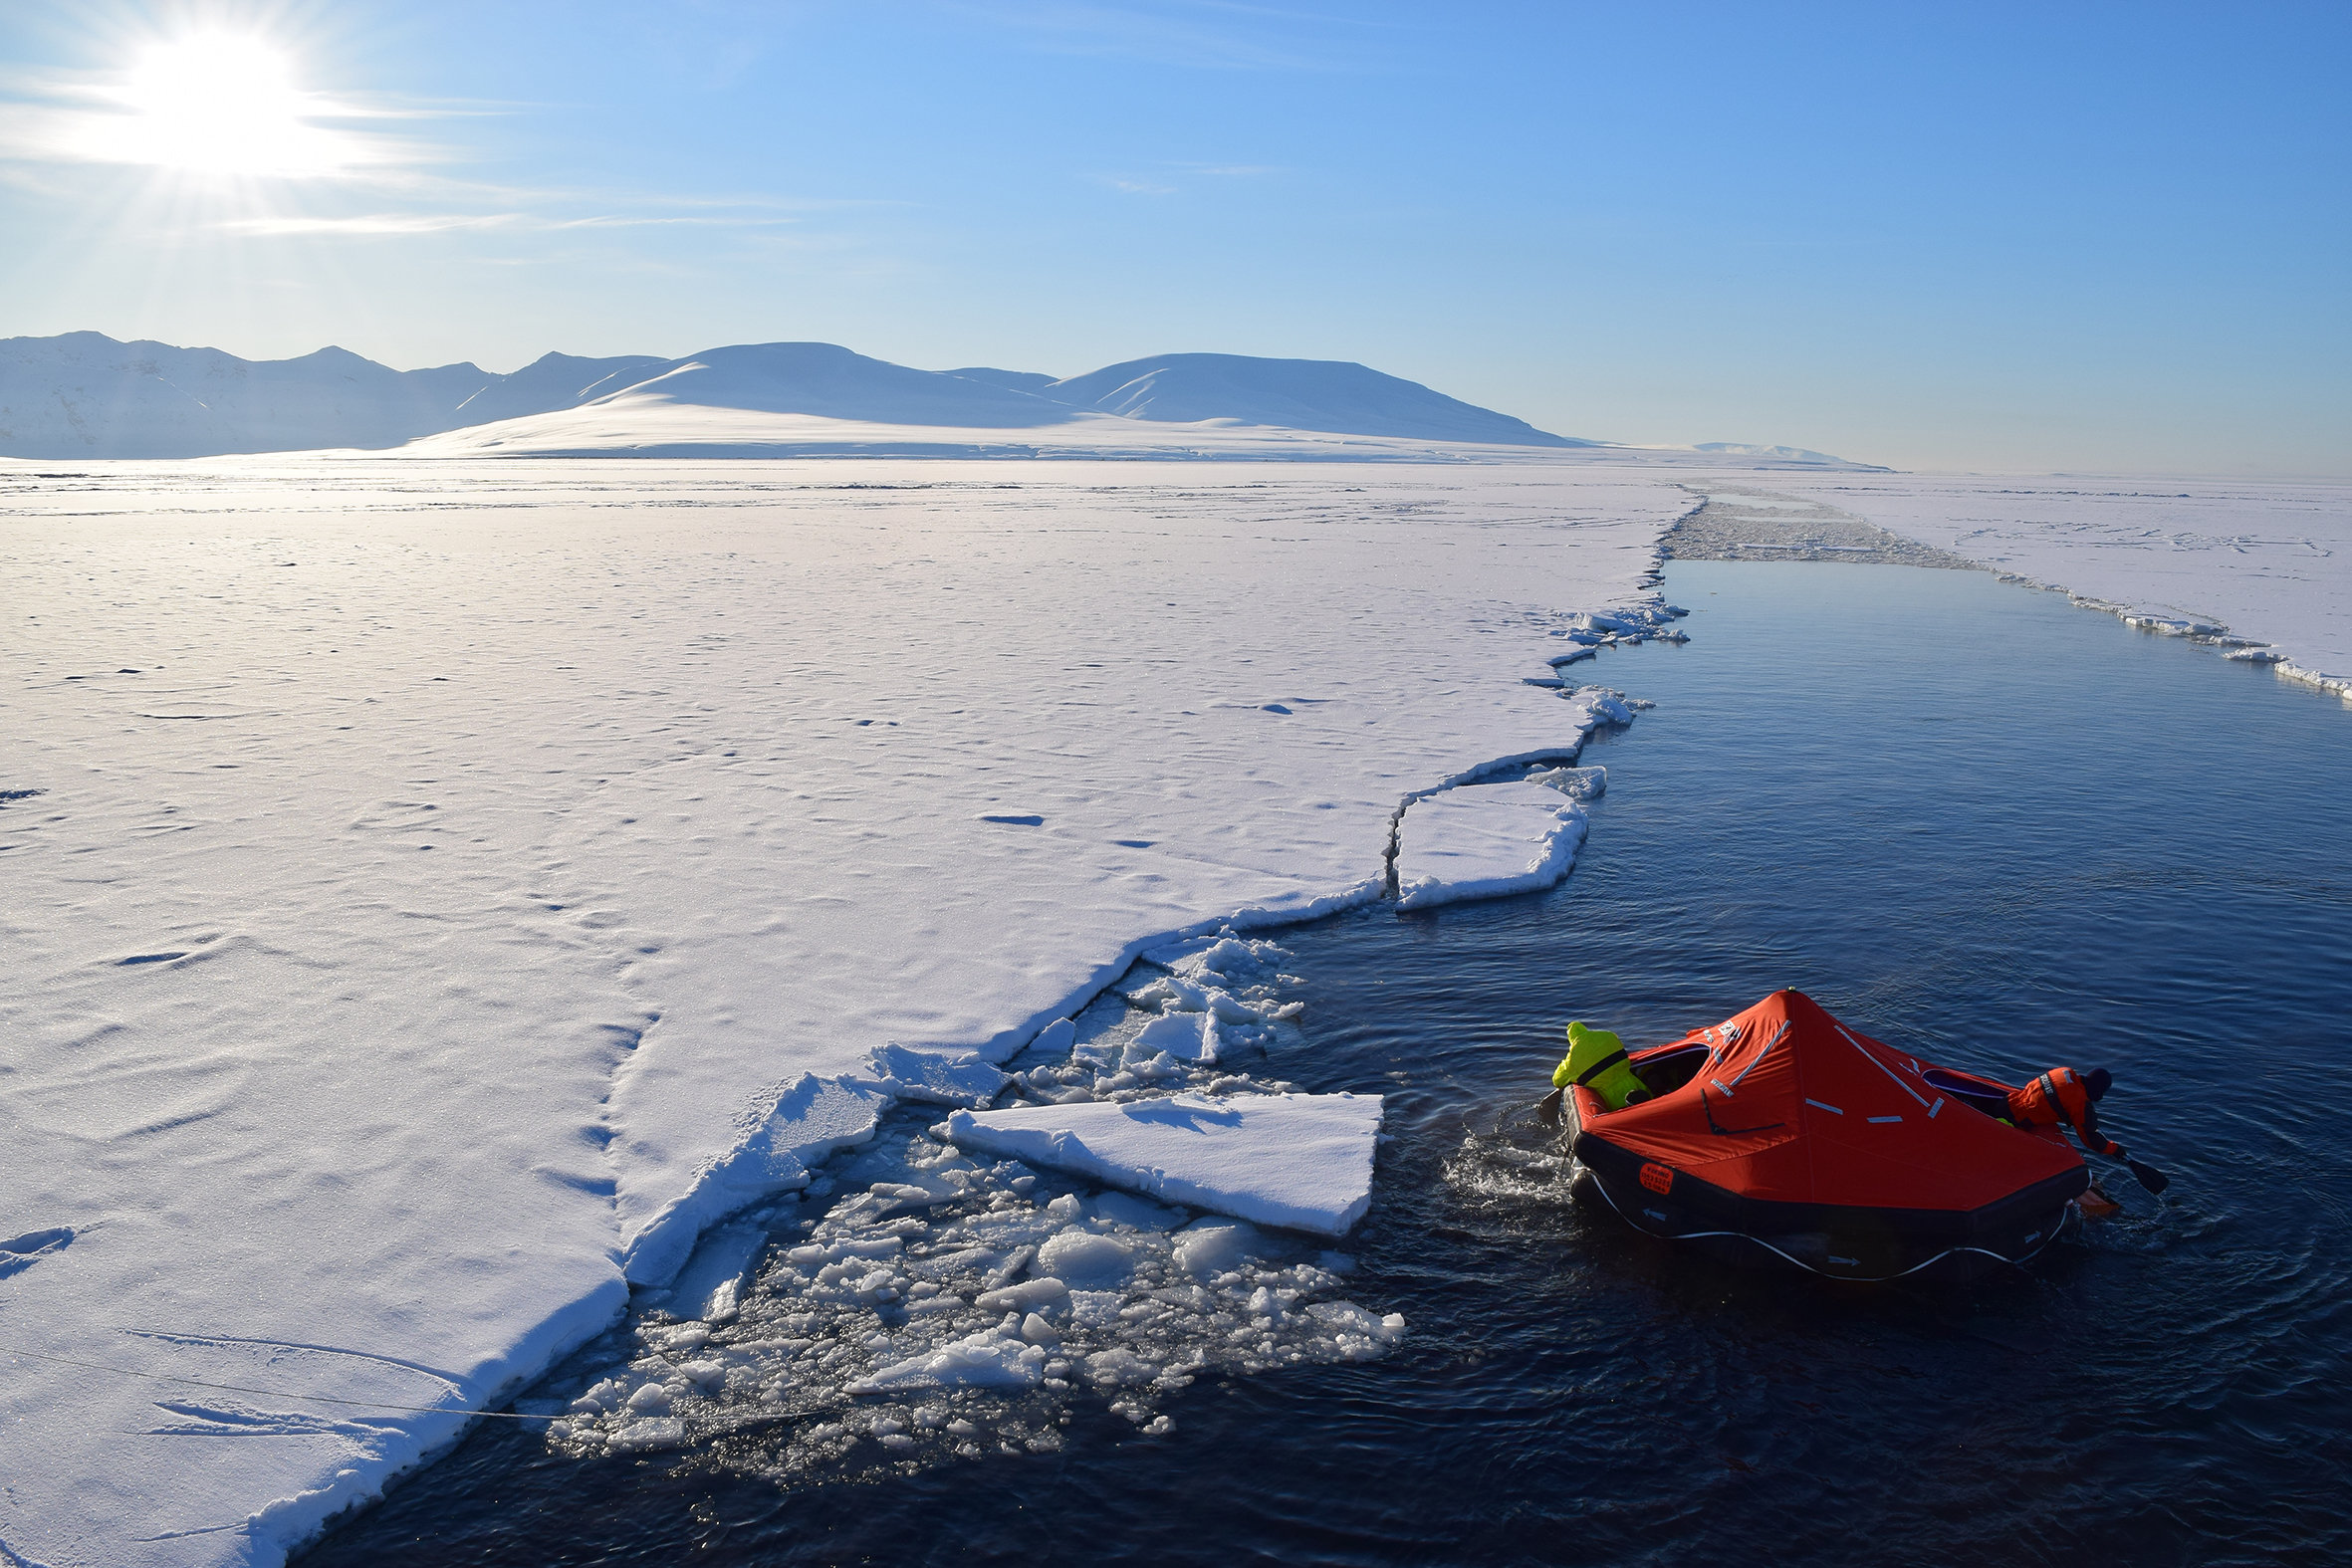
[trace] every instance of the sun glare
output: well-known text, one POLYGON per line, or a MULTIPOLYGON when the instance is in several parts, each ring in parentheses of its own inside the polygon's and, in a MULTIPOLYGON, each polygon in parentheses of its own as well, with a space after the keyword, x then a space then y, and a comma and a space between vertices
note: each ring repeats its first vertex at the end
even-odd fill
POLYGON ((115 96, 124 112, 109 128, 116 152, 125 160, 213 176, 265 176, 331 172, 349 162, 346 137, 312 123, 321 107, 296 87, 289 55, 260 38, 226 33, 197 33, 153 44, 136 60, 115 96))

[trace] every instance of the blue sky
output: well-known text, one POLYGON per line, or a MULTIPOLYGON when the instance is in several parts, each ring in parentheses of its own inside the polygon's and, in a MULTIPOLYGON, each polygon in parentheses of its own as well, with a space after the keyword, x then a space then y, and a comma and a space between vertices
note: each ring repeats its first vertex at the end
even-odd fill
POLYGON ((2352 453, 2352 6, 1534 5, 809 3, 354 0, 164 5, 15 2, 0 25, 0 336, 91 329, 277 357, 333 342, 402 367, 464 359, 508 370, 546 351, 682 353, 725 342, 814 337, 927 368, 982 363, 1067 374, 1150 352, 1192 349, 1356 359, 1568 434, 1644 442, 1760 440, 1926 468, 2348 475, 2352 453), (262 40, 284 73, 269 93, 223 76, 277 154, 239 146, 194 168, 155 109, 158 59, 187 37, 262 40))

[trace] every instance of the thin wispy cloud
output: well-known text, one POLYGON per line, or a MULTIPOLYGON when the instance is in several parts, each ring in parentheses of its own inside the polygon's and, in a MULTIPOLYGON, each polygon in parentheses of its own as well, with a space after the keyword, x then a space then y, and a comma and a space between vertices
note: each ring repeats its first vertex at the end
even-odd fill
POLYGON ((1178 194, 1185 187, 1170 181, 1185 178, 1216 179, 1252 178, 1282 173, 1282 169, 1275 165, 1231 164, 1179 161, 1158 164, 1159 174, 1105 174, 1093 176, 1101 183, 1122 193, 1158 196, 1178 194))

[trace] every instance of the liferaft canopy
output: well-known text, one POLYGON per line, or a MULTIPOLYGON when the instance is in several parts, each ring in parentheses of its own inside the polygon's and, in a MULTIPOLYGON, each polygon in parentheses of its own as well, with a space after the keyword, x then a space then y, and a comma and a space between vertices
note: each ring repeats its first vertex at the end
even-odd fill
POLYGON ((1635 1059, 1662 1061, 1680 1051, 1706 1051, 1690 1080, 1650 1100, 1608 1113, 1582 1092, 1576 1104, 1585 1135, 1749 1200, 1916 1211, 1976 1211, 2043 1181, 2081 1168, 2081 1159, 2054 1129, 2021 1130, 1982 1113, 1930 1077, 1954 1078, 1915 1056, 1852 1030, 1800 992, 1779 991, 1722 1023, 1635 1059))

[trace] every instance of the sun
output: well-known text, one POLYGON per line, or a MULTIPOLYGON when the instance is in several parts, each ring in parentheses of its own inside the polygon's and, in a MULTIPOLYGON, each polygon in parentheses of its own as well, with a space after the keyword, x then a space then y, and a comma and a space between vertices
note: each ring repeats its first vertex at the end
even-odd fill
POLYGON ((262 37, 224 32, 198 32, 152 43, 139 54, 112 96, 123 112, 110 127, 119 155, 127 160, 199 175, 245 177, 333 172, 347 161, 346 138, 313 123, 322 107, 297 87, 290 54, 262 37))

